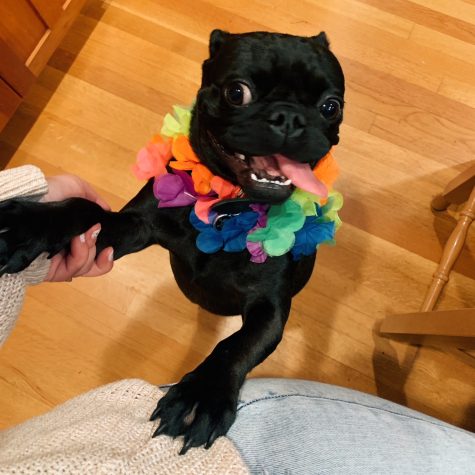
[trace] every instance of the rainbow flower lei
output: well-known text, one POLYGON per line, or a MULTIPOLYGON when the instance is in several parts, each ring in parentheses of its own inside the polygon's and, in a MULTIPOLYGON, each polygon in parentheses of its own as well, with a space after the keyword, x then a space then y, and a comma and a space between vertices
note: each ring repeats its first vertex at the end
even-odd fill
POLYGON ((341 223, 338 213, 343 204, 342 195, 331 188, 338 175, 338 167, 330 152, 315 166, 314 173, 329 189, 328 197, 324 198, 297 188, 287 200, 277 205, 251 204, 248 211, 229 216, 217 227, 216 222, 217 214, 212 207, 223 200, 243 197, 242 189, 218 176, 213 175, 194 153, 188 140, 191 117, 191 107, 173 106, 174 114, 166 114, 160 134, 154 136, 150 142, 138 152, 133 171, 137 178, 143 180, 154 178, 153 192, 159 202, 157 207, 170 207, 193 206, 190 215, 190 222, 199 232, 196 242, 197 248, 206 253, 215 253, 222 249, 228 252, 240 252, 247 249, 251 255, 250 260, 256 263, 264 263, 268 257, 281 256, 291 251, 294 260, 314 253, 320 244, 334 244, 334 236, 341 223))

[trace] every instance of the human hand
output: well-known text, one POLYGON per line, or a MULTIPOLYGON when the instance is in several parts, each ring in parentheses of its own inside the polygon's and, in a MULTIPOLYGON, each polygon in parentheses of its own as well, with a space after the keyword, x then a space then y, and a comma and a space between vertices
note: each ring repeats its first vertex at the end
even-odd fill
POLYGON ((43 202, 60 201, 68 198, 75 197, 85 198, 98 204, 105 210, 109 211, 110 207, 86 181, 75 175, 69 174, 65 174, 63 175, 52 176, 46 178, 49 190, 47 194, 42 197, 41 201, 43 202))
POLYGON ((96 224, 86 232, 74 238, 71 242, 69 254, 63 251, 56 255, 51 259, 51 263, 49 271, 45 281, 55 282, 70 281, 75 277, 81 276, 86 277, 93 277, 102 275, 110 271, 113 266, 113 247, 108 247, 101 251, 96 258, 96 243, 97 237, 100 231, 100 224, 96 224))
MULTIPOLYGON (((102 275, 110 271, 113 266, 113 247, 104 248, 96 258, 96 240, 101 228, 100 224, 96 224, 86 232, 74 238, 71 242, 69 253, 63 251, 52 257, 49 271, 45 281, 55 282, 64 281, 70 281, 75 277, 81 276, 90 277, 102 275)), ((47 177, 49 192, 40 200, 45 202, 54 201, 60 201, 72 197, 81 197, 99 204, 103 209, 110 210, 109 206, 88 183, 76 176, 70 174, 47 177)))

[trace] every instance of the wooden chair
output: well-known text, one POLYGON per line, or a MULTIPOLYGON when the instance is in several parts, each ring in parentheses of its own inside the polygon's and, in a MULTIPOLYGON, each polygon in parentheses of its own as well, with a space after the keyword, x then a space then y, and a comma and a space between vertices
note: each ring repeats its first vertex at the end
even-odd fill
POLYGON ((461 204, 466 201, 457 224, 445 246, 440 263, 436 271, 419 313, 390 315, 383 320, 380 331, 383 335, 399 340, 417 344, 426 344, 441 348, 461 358, 470 365, 475 366, 475 355, 464 350, 475 349, 475 308, 459 310, 434 311, 434 308, 444 286, 448 280, 452 268, 464 244, 470 225, 475 218, 475 164, 449 183, 443 193, 435 197, 431 204, 432 208, 437 211, 445 211, 450 204, 461 204))

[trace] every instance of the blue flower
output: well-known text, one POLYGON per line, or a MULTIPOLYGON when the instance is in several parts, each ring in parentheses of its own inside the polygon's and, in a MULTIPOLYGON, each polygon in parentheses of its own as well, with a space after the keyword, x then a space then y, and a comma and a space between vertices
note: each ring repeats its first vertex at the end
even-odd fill
POLYGON ((203 223, 198 217, 193 209, 190 214, 190 222, 199 232, 196 242, 198 249, 205 253, 211 254, 223 249, 228 252, 239 252, 246 249, 246 239, 249 231, 256 226, 259 215, 253 211, 244 212, 238 215, 227 218, 220 229, 215 228, 212 224, 203 223))
POLYGON ((300 230, 295 233, 295 242, 293 247, 291 250, 294 260, 298 260, 303 256, 307 256, 314 253, 319 244, 324 243, 333 242, 335 231, 335 222, 324 220, 324 218, 315 216, 311 216, 306 218, 305 224, 300 230))

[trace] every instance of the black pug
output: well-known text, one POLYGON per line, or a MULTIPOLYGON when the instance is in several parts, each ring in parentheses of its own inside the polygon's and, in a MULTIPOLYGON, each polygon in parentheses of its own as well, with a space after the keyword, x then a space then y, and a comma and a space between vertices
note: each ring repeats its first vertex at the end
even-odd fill
MULTIPOLYGON (((70 240, 98 222, 103 226, 98 241, 98 251, 112 245, 117 258, 157 243, 169 250, 172 269, 179 287, 190 300, 211 312, 222 315, 242 315, 243 324, 240 330, 219 343, 204 361, 168 390, 151 416, 152 420, 160 417, 160 424, 154 435, 184 436, 183 454, 191 447, 204 445, 208 447, 220 436, 225 435, 235 419, 239 392, 247 373, 272 353, 281 339, 293 296, 301 290, 311 276, 316 254, 294 261, 289 254, 268 259, 262 264, 251 263, 247 252, 206 254, 198 250, 195 244, 197 232, 189 222, 190 207, 158 208, 151 181, 119 212, 107 212, 94 203, 78 198, 52 203, 39 203, 14 200, 0 206, 0 274, 20 272, 42 252, 52 255, 67 247, 70 240)), ((288 198, 294 188, 274 157, 283 155, 296 163, 308 163, 313 167, 337 143, 343 108, 344 78, 339 62, 331 52, 325 32, 311 38, 264 32, 230 34, 216 29, 211 35, 209 47, 210 57, 203 64, 202 83, 192 113, 190 140, 194 152, 213 173, 241 187, 246 198, 253 202, 279 203, 288 198)))

